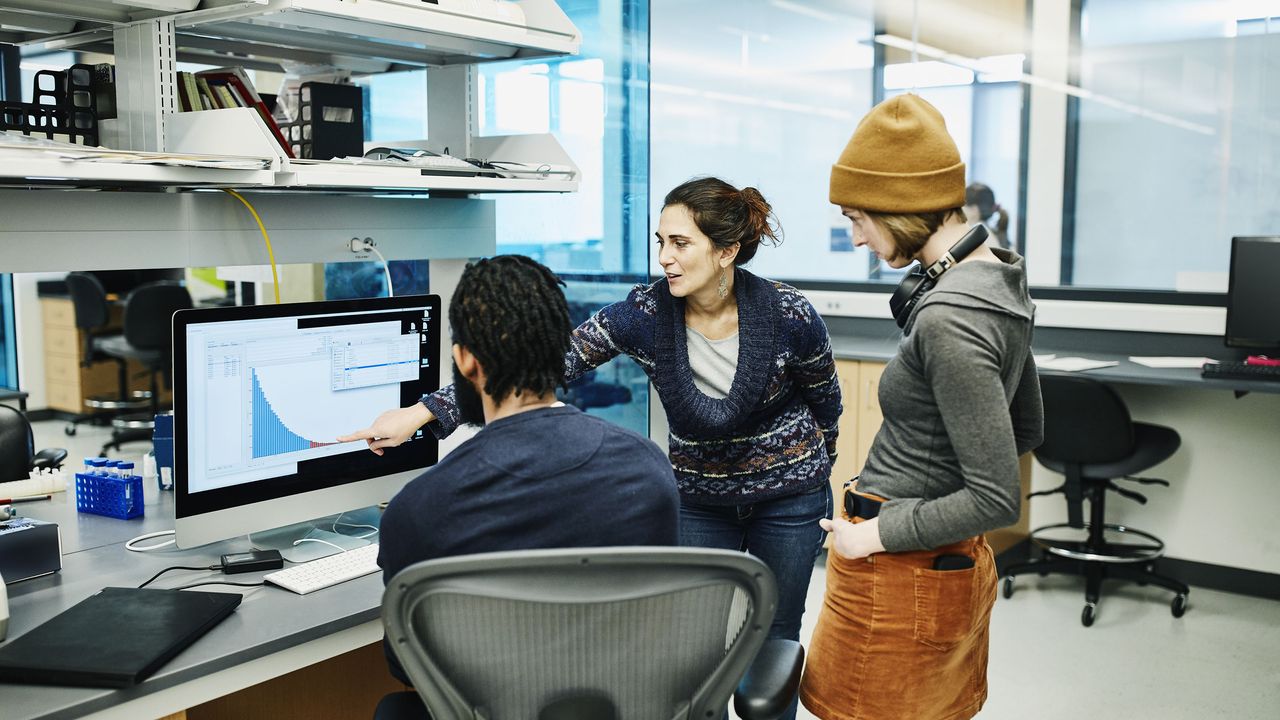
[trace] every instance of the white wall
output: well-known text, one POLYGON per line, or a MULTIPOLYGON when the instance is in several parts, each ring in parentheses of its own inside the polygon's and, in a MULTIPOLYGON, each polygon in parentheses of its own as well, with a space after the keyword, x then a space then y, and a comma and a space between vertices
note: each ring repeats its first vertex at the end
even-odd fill
MULTIPOLYGON (((1167 461, 1138 475, 1168 480, 1172 487, 1146 486, 1120 481, 1120 485, 1147 495, 1149 502, 1144 506, 1111 492, 1107 499, 1107 520, 1153 533, 1164 540, 1169 557, 1280 574, 1280 534, 1277 530, 1276 511, 1280 504, 1280 395, 1253 393, 1237 399, 1227 391, 1126 385, 1117 387, 1136 421, 1165 425, 1179 431, 1183 446, 1167 461)), ((1065 502, 1060 494, 1031 500, 1031 527, 1066 522, 1065 502)), ((1033 490, 1057 488, 1063 477, 1036 464, 1033 471, 1033 490)))
POLYGON ((45 386, 43 327, 42 313, 36 291, 37 282, 41 280, 60 279, 65 276, 65 272, 48 273, 14 273, 13 280, 16 344, 18 356, 18 387, 29 394, 26 405, 30 409, 41 409, 47 406, 45 386))

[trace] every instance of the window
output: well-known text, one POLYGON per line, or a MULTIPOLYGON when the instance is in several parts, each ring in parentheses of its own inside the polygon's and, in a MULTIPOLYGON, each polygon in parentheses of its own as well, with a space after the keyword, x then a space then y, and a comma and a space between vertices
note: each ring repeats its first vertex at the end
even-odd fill
MULTIPOLYGON (((648 244, 648 23, 648 0, 590 0, 560 4, 584 36, 579 56, 479 65, 477 114, 480 134, 551 133, 581 170, 579 192, 564 194, 497 195, 498 252, 528 254, 566 278, 571 320, 580 322, 604 305, 624 299, 633 284, 647 282, 648 244)), ((628 358, 621 356, 573 385, 566 400, 642 434, 648 434, 648 381, 642 369, 628 358)))
MULTIPOLYGON (((850 3, 723 0, 690 3, 679 0, 652 0, 652 193, 649 216, 659 214, 663 197, 671 189, 694 176, 715 175, 737 186, 755 186, 772 205, 786 236, 781 248, 762 248, 749 269, 771 278, 841 281, 866 280, 870 266, 866 249, 852 251, 848 222, 828 200, 829 169, 861 116, 873 105, 874 26, 869 8, 850 10, 850 3)), ((656 254, 650 268, 657 272, 656 254)))
POLYGON ((354 81, 364 87, 365 141, 421 140, 428 137, 426 102, 427 84, 425 69, 377 74, 359 78, 354 81))
POLYGON ((1076 101, 1076 173, 1067 179, 1068 205, 1075 203, 1062 244, 1062 283, 1070 285, 1225 292, 1231 236, 1276 234, 1280 220, 1280 131, 1275 122, 1280 106, 1275 87, 1280 44, 1280 3, 1206 0, 1086 0, 1080 18, 1079 85, 1089 96, 1076 101))
MULTIPOLYGON (((896 282, 900 275, 885 268, 865 249, 853 249, 850 224, 828 200, 830 168, 860 120, 877 100, 913 90, 940 109, 967 165, 969 179, 992 186, 1000 206, 1015 216, 1019 194, 1023 55, 1018 54, 1024 20, 1022 3, 992 20, 997 11, 948 2, 931 2, 919 19, 923 51, 915 64, 909 56, 912 17, 910 3, 875 4, 843 1, 717 0, 693 4, 672 0, 653 0, 652 73, 653 214, 666 191, 694 175, 715 174, 738 186, 755 185, 772 204, 786 235, 782 248, 762 250, 755 263, 760 274, 801 283, 896 282)), ((1017 247, 1017 217, 1010 217, 1009 233, 1017 247)))

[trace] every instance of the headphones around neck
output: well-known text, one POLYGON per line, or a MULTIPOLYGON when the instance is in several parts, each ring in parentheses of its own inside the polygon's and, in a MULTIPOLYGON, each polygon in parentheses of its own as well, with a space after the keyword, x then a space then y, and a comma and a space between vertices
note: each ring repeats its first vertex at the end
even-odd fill
POLYGON ((927 268, 922 269, 919 265, 904 277, 893 293, 889 301, 891 312, 899 328, 904 328, 914 308, 928 291, 934 286, 941 275, 985 242, 989 234, 984 225, 979 224, 974 226, 941 257, 927 268))

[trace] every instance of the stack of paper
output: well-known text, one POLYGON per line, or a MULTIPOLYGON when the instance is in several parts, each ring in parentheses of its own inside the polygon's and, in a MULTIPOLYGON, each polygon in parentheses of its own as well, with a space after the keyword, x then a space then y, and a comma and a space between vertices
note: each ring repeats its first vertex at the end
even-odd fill
POLYGON ((1128 361, 1147 367, 1156 368, 1182 368, 1199 369, 1206 363, 1217 362, 1210 358, 1204 357, 1156 356, 1129 356, 1128 361))
POLYGON ((1065 357, 1061 358, 1050 356, 1050 359, 1037 363, 1040 368, 1045 369, 1072 372, 1082 371, 1119 365, 1117 361, 1104 361, 1078 357, 1065 357))

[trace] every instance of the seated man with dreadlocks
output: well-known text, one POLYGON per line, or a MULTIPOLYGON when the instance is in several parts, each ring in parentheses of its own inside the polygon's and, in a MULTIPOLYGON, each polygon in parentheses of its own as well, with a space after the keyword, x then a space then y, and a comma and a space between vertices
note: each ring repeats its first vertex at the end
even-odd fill
MULTIPOLYGON (((447 311, 452 332, 454 391, 462 421, 484 428, 403 488, 391 501, 382 518, 379 561, 386 582, 406 566, 420 561, 463 554, 535 548, 677 544, 678 497, 672 466, 664 453, 649 439, 556 401, 554 389, 562 384, 572 328, 560 280, 544 266, 524 256, 510 255, 475 262, 464 271, 447 311)), ((394 675, 406 681, 389 648, 386 653, 394 675)), ((360 432, 343 440, 363 439, 360 432)))

